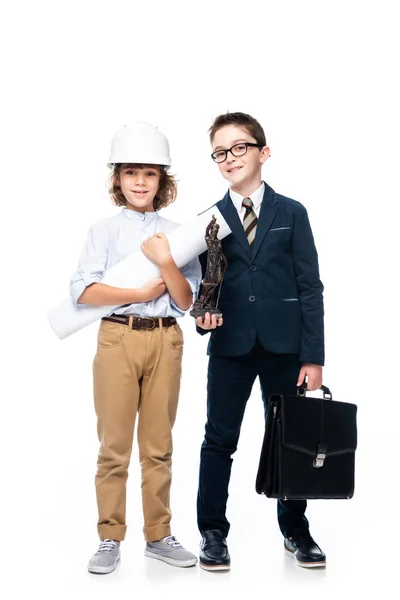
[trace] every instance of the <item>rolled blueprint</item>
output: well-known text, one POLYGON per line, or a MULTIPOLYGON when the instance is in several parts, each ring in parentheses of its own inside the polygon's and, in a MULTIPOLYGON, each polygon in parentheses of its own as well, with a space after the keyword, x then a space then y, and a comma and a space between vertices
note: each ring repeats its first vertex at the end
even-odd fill
MULTIPOLYGON (((232 232, 218 209, 214 206, 192 220, 185 223, 166 235, 169 241, 171 253, 178 268, 182 267, 207 249, 205 239, 205 229, 214 214, 220 227, 218 234, 220 240, 232 232)), ((117 306, 109 306, 75 305, 72 298, 68 298, 49 312, 47 316, 54 331, 59 338, 63 339, 101 318, 112 313, 117 306)), ((115 287, 126 288, 139 288, 160 276, 159 268, 146 257, 142 252, 138 251, 124 259, 106 271, 101 282, 115 287)))

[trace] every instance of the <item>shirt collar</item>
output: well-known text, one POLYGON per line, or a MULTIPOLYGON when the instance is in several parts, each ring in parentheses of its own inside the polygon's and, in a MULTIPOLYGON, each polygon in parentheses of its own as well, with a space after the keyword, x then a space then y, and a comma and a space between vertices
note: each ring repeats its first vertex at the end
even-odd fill
MULTIPOLYGON (((262 201, 264 193, 265 185, 263 181, 261 186, 256 190, 249 196, 253 203, 254 209, 257 209, 260 205, 262 201)), ((240 212, 242 208, 242 203, 244 196, 230 189, 229 191, 231 199, 234 205, 238 212, 240 212)))
POLYGON ((159 216, 157 211, 151 212, 147 212, 143 213, 138 211, 132 210, 125 207, 121 210, 121 214, 131 220, 137 220, 141 221, 145 220, 147 221, 156 219, 159 216))

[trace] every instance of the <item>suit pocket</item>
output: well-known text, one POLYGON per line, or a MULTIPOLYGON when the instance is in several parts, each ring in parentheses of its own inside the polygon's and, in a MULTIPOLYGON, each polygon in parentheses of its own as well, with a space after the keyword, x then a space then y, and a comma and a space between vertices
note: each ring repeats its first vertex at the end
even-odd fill
POLYGON ((283 232, 292 230, 292 228, 288 226, 285 226, 281 227, 271 228, 267 233, 267 235, 270 234, 283 232))
POLYGON ((283 226, 270 229, 267 233, 264 240, 264 244, 267 252, 266 257, 267 260, 275 261, 280 259, 281 252, 287 253, 291 251, 293 232, 292 228, 288 226, 283 226))

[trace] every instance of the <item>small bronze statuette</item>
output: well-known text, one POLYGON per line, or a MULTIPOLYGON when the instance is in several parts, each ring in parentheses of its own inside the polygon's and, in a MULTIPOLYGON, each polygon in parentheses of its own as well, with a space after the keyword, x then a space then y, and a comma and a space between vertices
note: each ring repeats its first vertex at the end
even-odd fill
POLYGON ((213 215, 211 220, 206 229, 205 238, 207 246, 207 262, 205 275, 201 283, 200 295, 194 304, 192 309, 189 314, 195 318, 200 316, 204 317, 205 313, 215 314, 217 319, 221 318, 222 314, 218 307, 219 295, 224 274, 227 266, 227 262, 222 250, 221 242, 217 236, 219 230, 219 226, 216 222, 216 217, 213 215))

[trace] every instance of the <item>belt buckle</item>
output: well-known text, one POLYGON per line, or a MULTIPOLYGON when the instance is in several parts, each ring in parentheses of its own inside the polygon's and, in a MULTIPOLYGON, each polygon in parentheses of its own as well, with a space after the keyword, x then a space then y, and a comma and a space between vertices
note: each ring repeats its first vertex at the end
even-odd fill
POLYGON ((146 329, 152 330, 155 329, 156 325, 156 319, 154 318, 146 317, 147 320, 151 320, 153 322, 153 326, 146 329))

